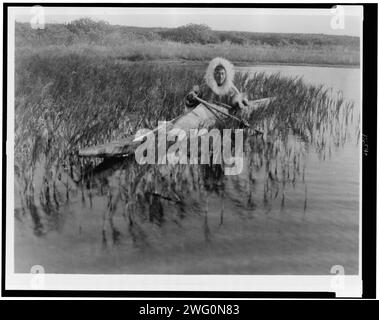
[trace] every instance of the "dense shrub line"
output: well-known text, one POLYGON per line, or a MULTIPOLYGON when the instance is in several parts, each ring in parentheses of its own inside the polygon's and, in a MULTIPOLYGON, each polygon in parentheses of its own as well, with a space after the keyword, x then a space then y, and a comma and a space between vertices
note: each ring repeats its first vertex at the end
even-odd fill
POLYGON ((315 47, 326 46, 340 46, 352 50, 359 50, 359 38, 350 36, 338 36, 319 34, 293 34, 223 31, 214 31, 208 25, 190 24, 176 28, 146 28, 111 25, 107 22, 101 21, 96 22, 88 18, 82 18, 66 24, 46 24, 44 29, 38 30, 32 29, 29 23, 20 23, 16 22, 16 46, 65 45, 69 45, 81 43, 86 43, 104 45, 117 45, 124 44, 131 40, 141 40, 145 41, 160 40, 166 40, 184 43, 212 44, 226 42, 239 45, 259 45, 286 46, 290 45, 315 47))

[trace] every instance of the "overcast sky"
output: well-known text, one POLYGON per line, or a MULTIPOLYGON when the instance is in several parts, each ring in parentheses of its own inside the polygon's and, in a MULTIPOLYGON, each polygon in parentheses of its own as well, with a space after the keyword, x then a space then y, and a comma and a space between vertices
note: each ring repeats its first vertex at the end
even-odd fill
MULTIPOLYGON (((225 30, 259 32, 302 33, 322 33, 327 34, 360 36, 362 21, 362 11, 360 7, 353 7, 345 6, 343 11, 338 11, 338 19, 334 11, 327 9, 260 9, 196 8, 97 8, 81 7, 43 8, 44 17, 46 23, 54 22, 65 23, 83 17, 89 17, 95 20, 103 20, 113 24, 146 27, 176 27, 190 23, 201 23, 206 24, 214 30, 225 30)), ((16 21, 29 22, 37 13, 36 9, 26 8, 10 8, 14 10, 16 21)))

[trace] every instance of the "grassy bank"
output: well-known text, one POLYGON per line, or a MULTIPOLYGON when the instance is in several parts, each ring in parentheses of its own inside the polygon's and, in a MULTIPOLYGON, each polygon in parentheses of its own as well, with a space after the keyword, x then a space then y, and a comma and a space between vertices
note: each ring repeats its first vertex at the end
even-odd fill
POLYGON ((69 53, 82 53, 131 61, 181 60, 194 61, 208 61, 216 56, 221 56, 236 62, 247 62, 255 64, 273 63, 292 64, 335 65, 358 66, 360 57, 360 42, 358 37, 317 34, 297 34, 219 31, 213 30, 205 25, 190 24, 176 28, 144 28, 113 25, 103 21, 96 22, 89 19, 79 19, 66 24, 46 24, 43 29, 32 29, 29 23, 16 23, 15 38, 16 47, 19 51, 50 52, 61 51, 63 55, 69 53))
POLYGON ((241 62, 255 64, 273 64, 277 63, 288 64, 334 65, 349 66, 359 66, 359 50, 351 49, 334 45, 319 47, 290 45, 284 46, 258 45, 238 45, 229 43, 215 44, 208 44, 204 45, 195 43, 189 44, 162 40, 146 41, 134 40, 127 43, 128 44, 107 46, 82 44, 78 45, 66 46, 61 45, 41 47, 21 47, 16 50, 21 54, 37 53, 46 54, 55 54, 58 52, 62 55, 71 54, 75 53, 130 61, 178 60, 195 61, 208 61, 217 56, 224 57, 236 63, 241 62))

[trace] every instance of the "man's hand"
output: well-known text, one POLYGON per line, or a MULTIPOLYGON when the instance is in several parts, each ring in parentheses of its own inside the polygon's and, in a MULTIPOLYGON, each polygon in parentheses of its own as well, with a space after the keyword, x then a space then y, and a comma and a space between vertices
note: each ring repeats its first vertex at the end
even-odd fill
POLYGON ((237 109, 241 109, 244 105, 243 101, 243 97, 242 94, 237 94, 233 97, 232 102, 232 107, 237 109))
POLYGON ((197 98, 200 91, 200 89, 198 85, 195 85, 190 93, 187 94, 185 101, 185 105, 188 107, 194 107, 198 103, 196 98, 197 98))
POLYGON ((192 92, 188 93, 187 98, 186 96, 187 100, 192 101, 196 101, 197 96, 198 97, 196 92, 190 91, 192 92))

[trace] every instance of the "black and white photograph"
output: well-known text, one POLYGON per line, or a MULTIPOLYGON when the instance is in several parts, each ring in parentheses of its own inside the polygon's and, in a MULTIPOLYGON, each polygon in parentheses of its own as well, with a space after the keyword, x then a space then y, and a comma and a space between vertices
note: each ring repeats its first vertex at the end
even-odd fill
POLYGON ((311 291, 334 292, 337 296, 362 297, 362 292, 362 136, 362 57, 363 7, 356 5, 332 5, 328 8, 293 8, 217 6, 132 5, 77 5, 67 3, 60 6, 28 5, 7 7, 7 121, 6 290, 29 290, 268 291, 311 291))

